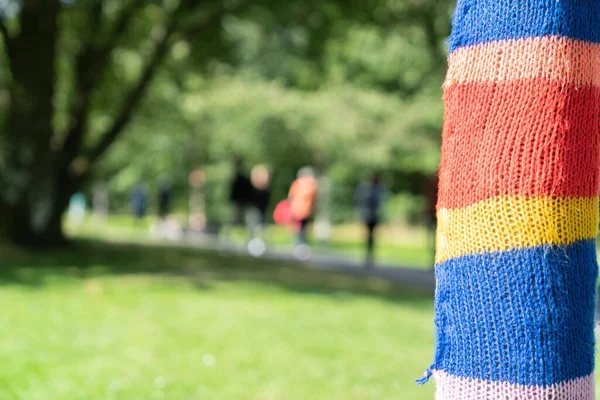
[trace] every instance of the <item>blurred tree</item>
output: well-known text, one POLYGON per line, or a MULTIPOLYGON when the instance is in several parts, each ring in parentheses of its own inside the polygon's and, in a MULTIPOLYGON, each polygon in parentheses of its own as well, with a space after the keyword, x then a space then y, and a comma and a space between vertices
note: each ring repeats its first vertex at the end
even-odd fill
MULTIPOLYGON (((107 151, 123 134, 156 74, 179 83, 179 90, 189 90, 188 72, 194 71, 197 76, 210 76, 234 68, 241 73, 278 81, 304 90, 318 88, 337 77, 360 80, 365 84, 408 95, 417 93, 432 73, 444 70, 443 38, 447 35, 450 0, 436 0, 219 0, 0 0, 0 30, 4 52, 0 69, 0 106, 5 105, 0 136, 0 237, 27 246, 51 246, 66 242, 61 229, 61 218, 70 198, 92 175, 107 151), (362 38, 361 32, 369 33, 372 43, 382 44, 400 54, 405 46, 425 44, 428 54, 411 73, 390 67, 390 58, 385 61, 386 68, 368 52, 348 52, 346 48, 362 38), (3 102, 3 93, 8 93, 8 101, 3 102), (404 37, 408 40, 397 42, 398 37, 404 37)), ((273 116, 262 121, 265 138, 283 128, 292 134, 298 130, 273 116)), ((197 132, 198 120, 182 130, 197 132)), ((313 154, 307 146, 303 154, 313 154)))
POLYGON ((175 194, 185 198, 187 172, 196 167, 210 167, 209 177, 213 191, 209 194, 211 219, 221 220, 226 214, 227 184, 231 155, 235 154, 244 158, 249 166, 267 162, 275 173, 273 191, 274 201, 285 198, 290 184, 299 168, 308 164, 316 166, 320 172, 330 172, 334 186, 335 217, 337 222, 347 221, 353 214, 352 195, 356 184, 373 170, 388 171, 386 180, 395 192, 419 193, 423 179, 435 170, 438 162, 439 132, 433 133, 434 127, 441 119, 441 100, 438 94, 423 93, 406 100, 386 93, 345 85, 337 85, 310 92, 284 86, 282 82, 248 81, 245 77, 215 76, 205 82, 197 92, 180 93, 160 74, 136 116, 135 122, 98 167, 100 176, 110 179, 115 206, 126 207, 129 190, 139 179, 150 183, 158 177, 168 173, 177 184, 175 194))

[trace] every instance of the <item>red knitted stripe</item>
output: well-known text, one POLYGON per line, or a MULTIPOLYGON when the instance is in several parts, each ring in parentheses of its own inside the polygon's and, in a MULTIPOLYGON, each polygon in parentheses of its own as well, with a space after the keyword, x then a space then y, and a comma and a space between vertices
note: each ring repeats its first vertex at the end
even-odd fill
POLYGON ((528 79, 498 83, 471 83, 454 85, 445 89, 445 121, 438 208, 460 208, 483 200, 502 195, 578 197, 597 197, 599 187, 600 143, 598 139, 600 118, 600 88, 583 87, 563 82, 540 79, 528 79))

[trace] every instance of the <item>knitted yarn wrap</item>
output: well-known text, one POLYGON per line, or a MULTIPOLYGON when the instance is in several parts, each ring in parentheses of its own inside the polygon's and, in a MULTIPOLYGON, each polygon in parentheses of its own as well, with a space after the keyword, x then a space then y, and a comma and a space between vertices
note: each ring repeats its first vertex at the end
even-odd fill
POLYGON ((449 69, 444 87, 445 115, 439 188, 436 269, 436 316, 437 342, 434 362, 430 370, 437 382, 436 400, 594 400, 594 311, 598 270, 596 255, 600 153, 599 127, 600 115, 600 2, 596 0, 458 0, 449 47, 449 69))

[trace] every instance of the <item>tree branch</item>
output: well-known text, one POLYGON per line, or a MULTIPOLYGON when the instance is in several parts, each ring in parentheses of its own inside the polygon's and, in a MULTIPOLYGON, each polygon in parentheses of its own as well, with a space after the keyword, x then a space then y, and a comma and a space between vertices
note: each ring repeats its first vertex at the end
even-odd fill
MULTIPOLYGON (((76 65, 75 93, 71 111, 72 123, 62 147, 63 162, 68 165, 76 158, 83 143, 84 136, 87 132, 87 123, 90 100, 97 82, 101 79, 110 60, 110 56, 128 26, 136 11, 144 4, 144 0, 134 0, 127 9, 122 12, 107 39, 100 46, 93 41, 77 56, 76 65)), ((93 10, 93 25, 97 30, 101 24, 101 6, 96 6, 93 10)))
POLYGON ((92 31, 96 34, 100 31, 102 22, 102 16, 103 4, 102 0, 101 0, 94 3, 93 4, 91 8, 91 21, 92 31))
POLYGON ((7 28, 3 20, 1 18, 0 21, 0 32, 2 35, 4 41, 8 48, 8 43, 10 43, 10 36, 7 28))
POLYGON ((103 154, 113 143, 121 132, 131 119, 135 107, 141 99, 162 60, 170 47, 169 42, 176 25, 176 18, 174 17, 171 21, 164 36, 157 45, 154 53, 145 67, 139 80, 126 97, 118 114, 111 128, 106 131, 98 143, 86 155, 90 165, 99 159, 103 154))
POLYGON ((13 44, 12 39, 5 23, 3 19, 1 17, 0 19, 0 36, 2 36, 6 50, 9 62, 9 66, 11 66, 12 55, 13 51, 13 44))
MULTIPOLYGON (((135 108, 143 96, 157 69, 170 48, 170 40, 173 34, 178 27, 179 21, 185 12, 203 3, 210 4, 212 0, 182 0, 178 7, 172 14, 170 20, 167 25, 163 38, 157 43, 154 54, 147 63, 139 80, 126 97, 121 108, 110 129, 106 131, 96 145, 90 151, 85 154, 90 166, 96 162, 114 142, 125 127, 131 120, 135 108)), ((221 9, 204 22, 202 26, 207 26, 223 15, 221 9)))

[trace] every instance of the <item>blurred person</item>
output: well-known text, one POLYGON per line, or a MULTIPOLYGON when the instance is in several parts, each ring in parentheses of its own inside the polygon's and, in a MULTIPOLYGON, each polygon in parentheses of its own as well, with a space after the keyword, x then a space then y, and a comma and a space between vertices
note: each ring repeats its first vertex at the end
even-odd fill
POLYGON ((252 169, 250 177, 253 189, 252 204, 248 213, 248 225, 250 229, 250 240, 248 245, 248 249, 251 255, 260 256, 266 251, 266 245, 263 236, 264 226, 266 222, 266 215, 270 200, 270 174, 268 168, 262 165, 257 165, 252 169))
POLYGON ((98 221, 105 222, 108 216, 109 210, 109 191, 107 186, 105 182, 100 182, 94 185, 93 191, 92 204, 94 218, 98 221))
POLYGON ((171 210, 172 194, 171 195, 172 190, 171 185, 168 181, 164 180, 159 184, 158 193, 158 206, 159 228, 158 226, 159 235, 163 236, 164 235, 168 236, 169 232, 168 216, 169 216, 171 210))
POLYGON ((365 226, 367 234, 366 241, 366 267, 371 269, 374 265, 374 258, 375 236, 376 229, 382 218, 382 211, 384 202, 388 195, 388 189, 381 181, 381 173, 376 173, 371 176, 367 182, 364 182, 358 186, 355 192, 355 203, 358 207, 361 219, 365 226))
POLYGON ((269 205, 271 197, 270 188, 270 173, 267 167, 259 165, 253 168, 251 172, 251 181, 253 189, 253 197, 252 204, 258 211, 260 215, 260 221, 261 225, 264 225, 266 219, 267 209, 269 205))
POLYGON ((188 226, 187 233, 194 235, 202 232, 210 234, 218 235, 219 231, 218 229, 207 229, 206 218, 206 203, 205 186, 207 177, 205 171, 201 169, 195 169, 190 172, 188 177, 189 189, 188 208, 189 212, 188 217, 188 226))
POLYGON ((315 239, 319 241, 322 244, 327 244, 331 237, 332 233, 332 183, 330 178, 326 174, 321 174, 317 180, 318 182, 318 197, 315 205, 316 210, 314 218, 314 228, 313 228, 315 239))
POLYGON ((84 194, 79 191, 71 196, 69 201, 68 212, 68 216, 69 220, 74 226, 78 227, 83 224, 85 220, 86 212, 86 198, 84 194))
POLYGON ((160 219, 166 219, 170 213, 172 197, 171 192, 171 187, 170 183, 166 182, 162 182, 159 187, 158 194, 158 214, 160 219))
POLYGON ((288 198, 291 217, 298 225, 297 245, 295 249, 296 256, 301 259, 306 259, 310 258, 310 247, 308 246, 306 233, 308 225, 314 213, 314 208, 318 190, 318 185, 313 167, 304 167, 299 170, 296 179, 291 186, 288 194, 288 198))
POLYGON ((426 178, 422 190, 425 202, 424 215, 430 243, 431 261, 431 268, 435 268, 436 231, 437 226, 436 207, 438 200, 438 174, 436 171, 435 173, 426 178))
POLYGON ((236 158, 234 161, 234 171, 233 178, 231 182, 229 199, 233 207, 233 218, 225 230, 224 238, 228 241, 230 241, 231 232, 234 226, 242 225, 246 223, 246 214, 253 201, 254 191, 250 178, 244 173, 244 164, 242 158, 236 158))
POLYGON ((134 188, 132 193, 131 202, 133 214, 137 221, 140 222, 142 221, 146 214, 148 202, 148 198, 146 189, 143 184, 138 183, 134 188))

